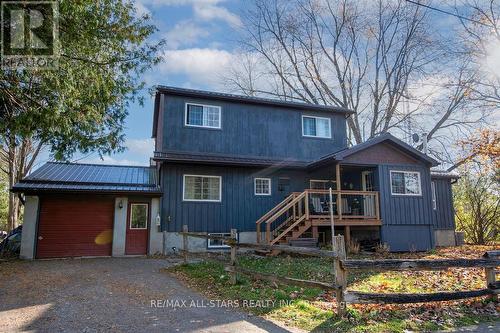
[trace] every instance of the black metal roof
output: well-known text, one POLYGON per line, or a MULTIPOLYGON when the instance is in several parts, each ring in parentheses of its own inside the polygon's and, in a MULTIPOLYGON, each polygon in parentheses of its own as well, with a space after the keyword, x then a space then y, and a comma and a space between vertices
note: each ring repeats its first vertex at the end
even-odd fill
POLYGON ((162 194, 157 182, 156 170, 152 167, 88 164, 48 162, 25 178, 13 186, 12 191, 17 192, 60 191, 83 192, 87 191, 109 193, 129 193, 162 194))
POLYGON ((219 164, 234 166, 272 167, 289 168, 305 168, 309 162, 305 161, 286 159, 276 159, 248 156, 237 156, 218 154, 197 153, 193 153, 173 151, 168 151, 164 152, 154 152, 154 160, 180 163, 184 162, 204 164, 219 164))
POLYGON ((193 97, 208 98, 218 100, 235 101, 255 104, 268 105, 273 105, 311 111, 324 111, 350 114, 355 112, 346 108, 334 106, 322 105, 307 103, 280 100, 276 99, 264 98, 249 96, 200 90, 182 88, 167 86, 157 86, 157 91, 163 93, 174 95, 193 97))

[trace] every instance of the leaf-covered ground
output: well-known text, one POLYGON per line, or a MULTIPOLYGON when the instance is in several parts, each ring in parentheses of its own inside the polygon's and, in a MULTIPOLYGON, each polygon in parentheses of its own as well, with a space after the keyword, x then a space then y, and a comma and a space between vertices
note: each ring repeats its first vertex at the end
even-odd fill
MULTIPOLYGON (((188 285, 205 293, 209 298, 235 300, 275 300, 274 305, 246 308, 252 313, 283 322, 288 325, 316 332, 346 331, 361 332, 402 332, 406 330, 424 331, 441 330, 499 320, 500 304, 484 298, 456 301, 401 305, 349 305, 347 319, 339 319, 332 313, 336 305, 333 295, 317 289, 280 285, 262 281, 254 281, 244 276, 239 276, 238 284, 234 286, 229 284, 229 277, 223 268, 224 264, 218 260, 206 259, 199 263, 179 266, 172 271, 188 285)), ((445 271, 421 272, 351 273, 348 279, 348 290, 385 293, 396 292, 406 293, 484 289, 485 279, 483 269, 450 269, 445 271)), ((246 268, 263 272, 271 272, 279 275, 328 282, 332 281, 332 262, 326 259, 312 258, 293 258, 289 256, 271 257, 263 258, 249 255, 243 256, 238 255, 238 264, 246 268)), ((352 258, 436 258, 478 258, 486 251, 496 248, 491 246, 461 246, 463 247, 445 248, 425 253, 383 254, 357 255, 352 258)))

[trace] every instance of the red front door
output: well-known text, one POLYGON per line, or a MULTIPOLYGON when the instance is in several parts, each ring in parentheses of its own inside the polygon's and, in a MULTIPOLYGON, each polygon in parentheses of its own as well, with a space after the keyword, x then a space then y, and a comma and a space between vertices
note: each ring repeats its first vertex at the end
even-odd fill
POLYGON ((144 202, 131 202, 128 206, 128 211, 126 235, 125 254, 130 255, 140 255, 147 254, 148 236, 149 204, 144 202))

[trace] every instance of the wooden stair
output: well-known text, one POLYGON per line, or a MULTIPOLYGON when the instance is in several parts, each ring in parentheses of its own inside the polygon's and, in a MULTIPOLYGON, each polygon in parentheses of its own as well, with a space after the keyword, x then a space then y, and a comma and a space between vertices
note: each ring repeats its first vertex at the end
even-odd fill
POLYGON ((298 239, 313 226, 309 214, 309 200, 308 191, 298 192, 293 193, 276 206, 257 221, 257 242, 262 241, 260 231, 261 224, 265 224, 266 228, 266 242, 271 245, 280 244, 289 244, 290 241, 298 239))

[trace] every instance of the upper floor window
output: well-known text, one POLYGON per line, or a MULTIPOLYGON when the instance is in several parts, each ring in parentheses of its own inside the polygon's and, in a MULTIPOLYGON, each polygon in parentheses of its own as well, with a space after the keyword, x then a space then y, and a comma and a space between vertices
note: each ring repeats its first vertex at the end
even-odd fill
POLYGON ((271 195, 271 179, 269 178, 255 178, 254 183, 254 194, 257 195, 271 195))
POLYGON ((391 188, 391 195, 421 195, 421 188, 420 173, 412 171, 394 171, 390 170, 391 188))
POLYGON ((221 129, 221 108, 218 106, 205 105, 190 103, 186 103, 185 116, 185 125, 190 126, 221 129))
POLYGON ((221 176, 212 176, 190 175, 184 175, 183 201, 202 201, 221 202, 221 176))
POLYGON ((331 138, 331 123, 330 118, 326 118, 309 116, 302 116, 302 128, 303 136, 310 137, 327 138, 331 138))

